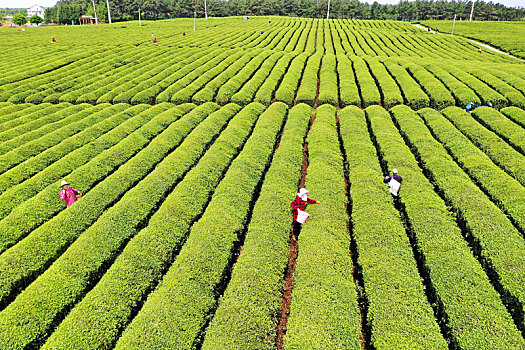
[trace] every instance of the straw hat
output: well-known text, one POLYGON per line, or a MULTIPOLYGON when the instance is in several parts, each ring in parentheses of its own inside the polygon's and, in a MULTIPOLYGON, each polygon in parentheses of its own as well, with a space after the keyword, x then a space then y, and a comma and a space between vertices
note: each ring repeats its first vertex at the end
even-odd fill
POLYGON ((392 172, 393 174, 397 174, 398 173, 398 169, 393 169, 392 172))
POLYGON ((65 185, 69 185, 69 184, 66 180, 62 180, 62 181, 59 187, 63 187, 65 185))

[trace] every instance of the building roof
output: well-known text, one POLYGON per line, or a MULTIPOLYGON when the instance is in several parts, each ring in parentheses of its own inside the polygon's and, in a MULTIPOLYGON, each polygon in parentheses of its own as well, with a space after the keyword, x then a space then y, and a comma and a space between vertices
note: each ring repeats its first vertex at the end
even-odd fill
POLYGON ((42 11, 45 9, 41 6, 37 5, 33 5, 32 7, 27 10, 30 11, 42 11))

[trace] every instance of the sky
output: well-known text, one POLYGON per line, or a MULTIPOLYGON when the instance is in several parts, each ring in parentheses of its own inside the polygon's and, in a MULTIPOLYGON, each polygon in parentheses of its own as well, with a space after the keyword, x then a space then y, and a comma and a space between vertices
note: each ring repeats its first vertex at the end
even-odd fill
MULTIPOLYGON (((50 7, 54 5, 58 0, 0 0, 0 8, 28 8, 36 4, 46 7, 50 7)), ((525 0, 491 0, 495 3, 500 3, 510 7, 521 6, 525 6, 525 0)), ((376 0, 378 3, 385 4, 397 4, 400 0, 376 0)), ((375 0, 359 0, 365 2, 371 3, 375 0)))

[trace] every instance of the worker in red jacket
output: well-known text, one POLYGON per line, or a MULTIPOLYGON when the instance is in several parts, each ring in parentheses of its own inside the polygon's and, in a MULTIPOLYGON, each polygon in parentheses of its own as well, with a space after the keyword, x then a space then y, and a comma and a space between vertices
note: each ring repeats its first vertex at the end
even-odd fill
POLYGON ((299 211, 304 211, 307 203, 311 203, 314 204, 321 203, 318 201, 307 197, 307 195, 311 192, 302 187, 297 194, 297 195, 290 205, 294 210, 293 216, 294 222, 295 223, 297 222, 297 218, 299 213, 299 211))

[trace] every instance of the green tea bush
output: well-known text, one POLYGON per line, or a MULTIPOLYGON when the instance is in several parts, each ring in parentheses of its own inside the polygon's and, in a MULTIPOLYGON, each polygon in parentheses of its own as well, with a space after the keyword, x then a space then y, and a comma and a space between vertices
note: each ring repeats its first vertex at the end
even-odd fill
MULTIPOLYGON (((457 177, 447 177, 451 170, 446 166, 454 163, 443 148, 434 140, 421 121, 417 122, 417 115, 407 106, 399 106, 391 109, 392 117, 385 112, 368 115, 372 131, 388 169, 397 167, 404 179, 400 194, 400 200, 404 207, 418 249, 425 264, 425 269, 435 294, 433 303, 444 313, 449 341, 462 348, 499 348, 503 343, 505 347, 521 347, 524 342, 510 316, 480 265, 473 256, 470 249, 453 217, 448 211, 445 203, 434 190, 434 186, 423 174, 417 161, 392 121, 393 118, 400 126, 401 132, 423 164, 436 164, 443 165, 431 180, 447 182, 451 185, 457 177), (416 147, 414 143, 421 144, 427 148, 423 151, 423 147, 416 147), (472 319, 485 321, 472 323, 472 319), (414 144, 409 142, 413 139, 414 144)), ((461 192, 465 188, 461 185, 456 188, 461 192)), ((468 200, 473 206, 478 203, 468 200)))
POLYGON ((317 110, 315 119, 308 137, 308 166, 305 187, 311 191, 311 197, 322 203, 306 207, 311 215, 308 222, 303 225, 298 240, 299 253, 294 278, 294 286, 286 334, 284 338, 284 349, 360 349, 359 337, 360 329, 360 319, 357 298, 356 286, 352 279, 352 262, 349 251, 350 241, 347 225, 349 218, 346 210, 347 198, 345 191, 343 160, 340 149, 336 125, 336 108, 329 105, 322 105, 317 110))
POLYGON ((277 317, 281 306, 281 294, 284 272, 288 261, 291 226, 290 200, 297 191, 297 184, 300 178, 303 159, 303 144, 313 111, 308 105, 300 104, 290 110, 279 147, 275 154, 261 189, 259 198, 255 204, 241 254, 233 268, 231 280, 224 294, 221 298, 215 316, 207 330, 202 349, 274 349, 277 317))
POLYGON ((192 227, 187 241, 164 277, 160 286, 151 294, 138 315, 126 329, 116 345, 116 349, 126 349, 130 347, 149 348, 153 349, 162 346, 173 348, 187 348, 198 342, 197 338, 206 322, 213 314, 217 301, 218 294, 237 242, 242 238, 243 231, 249 217, 251 203, 257 195, 258 185, 265 173, 273 154, 277 136, 281 130, 287 111, 285 103, 275 103, 261 114, 252 134, 216 189, 204 214, 192 227), (155 324, 152 332, 152 319, 155 324))

